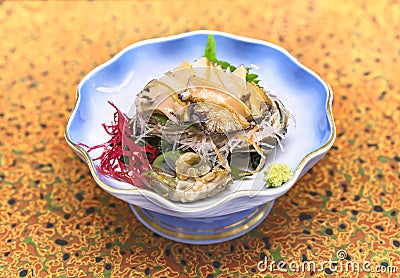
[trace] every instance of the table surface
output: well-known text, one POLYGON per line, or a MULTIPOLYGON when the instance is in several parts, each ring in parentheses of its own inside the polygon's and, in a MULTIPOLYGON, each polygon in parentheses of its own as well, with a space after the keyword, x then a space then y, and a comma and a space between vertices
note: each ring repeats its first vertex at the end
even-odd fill
POLYGON ((346 277, 359 277, 354 269, 339 268, 343 262, 366 263, 372 277, 376 276, 375 271, 393 271, 393 265, 398 267, 396 276, 400 276, 399 193, 400 129, 398 123, 400 119, 400 4, 396 1, 345 1, 339 5, 337 1, 292 1, 276 0, 259 3, 243 1, 190 1, 76 2, 0 2, 0 191, 0 277, 162 277, 251 277, 296 277, 300 275, 320 277, 335 271, 325 261, 336 260, 336 274, 346 277), (334 93, 333 110, 337 128, 337 138, 331 151, 286 194, 277 200, 271 213, 256 229, 236 239, 213 245, 191 245, 174 242, 154 234, 137 220, 126 203, 109 195, 95 184, 86 166, 68 146, 64 138, 64 129, 76 99, 75 91, 78 83, 88 72, 134 42, 199 29, 217 30, 268 41, 283 46, 330 84, 334 93), (317 271, 283 272, 279 268, 272 271, 262 269, 265 258, 286 263, 316 262, 317 271), (345 260, 338 260, 338 251, 347 253, 345 260))

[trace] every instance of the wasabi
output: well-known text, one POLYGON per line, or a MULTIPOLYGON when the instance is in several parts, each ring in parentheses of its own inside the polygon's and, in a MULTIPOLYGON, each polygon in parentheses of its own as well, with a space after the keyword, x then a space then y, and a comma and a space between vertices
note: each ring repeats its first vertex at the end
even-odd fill
POLYGON ((268 166, 268 167, 264 172, 264 179, 266 183, 266 187, 269 188, 273 188, 278 187, 284 183, 289 180, 292 175, 291 169, 286 164, 282 163, 275 163, 273 164, 268 166))

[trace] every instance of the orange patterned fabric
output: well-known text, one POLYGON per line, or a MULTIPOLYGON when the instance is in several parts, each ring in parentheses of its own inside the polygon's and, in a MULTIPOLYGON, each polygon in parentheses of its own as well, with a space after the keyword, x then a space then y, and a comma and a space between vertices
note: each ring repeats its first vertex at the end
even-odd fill
POLYGON ((361 267, 359 274, 354 267, 355 263, 370 262, 370 277, 379 277, 378 271, 398 272, 384 275, 395 277, 400 275, 399 189, 400 135, 400 4, 396 1, 295 1, 276 0, 270 1, 151 1, 111 2, 80 1, 52 2, 0 2, 0 191, 0 277, 297 277, 301 276, 324 277, 329 274, 345 277, 358 277, 367 273, 361 267), (75 102, 75 92, 78 82, 94 67, 104 62, 130 44, 145 39, 175 34, 198 29, 218 30, 273 42, 287 49, 304 64, 319 73, 331 86, 334 92, 333 108, 338 136, 331 151, 285 195, 278 199, 271 213, 257 228, 242 237, 220 244, 199 246, 177 243, 158 236, 146 228, 135 218, 127 204, 111 196, 96 185, 85 165, 68 146, 63 136, 65 125, 75 102), (290 262, 315 262, 317 269, 289 270, 290 262), (287 263, 285 268, 262 269, 273 260, 287 263), (331 267, 323 262, 337 260, 331 267), (343 264, 353 263, 347 270, 343 264))

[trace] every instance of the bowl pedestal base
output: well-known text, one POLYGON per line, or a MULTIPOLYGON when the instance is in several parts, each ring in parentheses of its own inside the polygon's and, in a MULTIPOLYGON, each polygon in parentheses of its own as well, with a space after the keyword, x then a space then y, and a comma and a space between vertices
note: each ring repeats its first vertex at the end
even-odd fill
POLYGON ((243 211, 221 216, 201 218, 181 218, 163 214, 138 207, 134 205, 130 204, 131 209, 141 223, 155 233, 166 238, 182 243, 197 244, 212 244, 227 241, 238 237, 250 231, 260 224, 267 216, 273 207, 274 201, 271 201, 263 205, 243 211))

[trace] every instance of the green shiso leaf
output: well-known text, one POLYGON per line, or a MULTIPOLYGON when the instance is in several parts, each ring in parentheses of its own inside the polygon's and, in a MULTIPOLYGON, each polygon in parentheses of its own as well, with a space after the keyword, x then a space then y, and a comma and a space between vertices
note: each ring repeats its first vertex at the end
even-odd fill
MULTIPOLYGON (((218 65, 222 65, 220 66, 224 69, 228 69, 232 72, 237 68, 228 62, 220 60, 217 59, 216 52, 216 44, 215 39, 213 35, 208 35, 208 37, 206 47, 203 56, 207 58, 210 62, 216 63, 218 65)), ((249 72, 251 68, 247 67, 246 66, 247 71, 246 80, 248 82, 253 82, 256 84, 258 84, 260 80, 257 79, 258 75, 253 73, 249 73, 249 72)))
POLYGON ((209 35, 208 38, 206 46, 204 53, 204 57, 206 57, 209 61, 213 62, 217 62, 216 55, 216 43, 213 35, 209 35))

